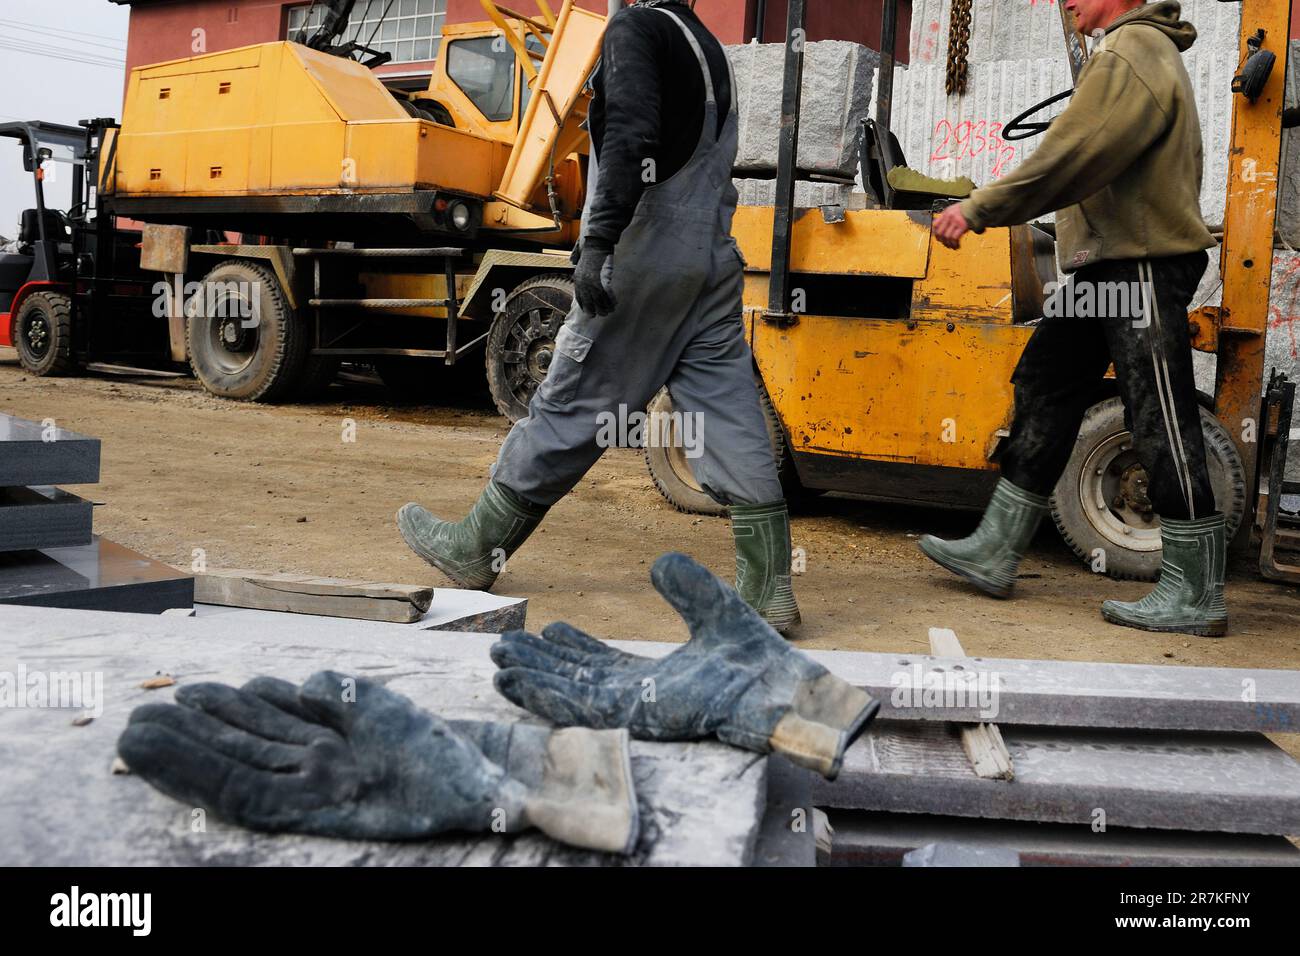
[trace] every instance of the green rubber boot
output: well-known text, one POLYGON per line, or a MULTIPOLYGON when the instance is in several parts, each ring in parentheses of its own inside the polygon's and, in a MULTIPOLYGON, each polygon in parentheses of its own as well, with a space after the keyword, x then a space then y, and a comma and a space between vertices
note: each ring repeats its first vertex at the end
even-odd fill
POLYGON ((1026 491, 1001 477, 979 525, 970 536, 956 541, 946 541, 930 535, 923 536, 918 542, 921 550, 936 563, 968 580, 985 593, 1000 598, 1010 597, 1019 563, 1049 505, 1048 497, 1026 491))
POLYGON ((460 523, 439 520, 418 504, 408 503, 396 513, 397 526, 404 540, 417 555, 441 571, 461 588, 489 590, 507 560, 540 523, 549 508, 525 500, 503 485, 490 481, 467 516, 460 523))
POLYGON ((1194 520, 1161 519, 1162 567, 1155 589, 1137 602, 1104 601, 1101 614, 1110 623, 1152 631, 1185 633, 1202 636, 1226 635, 1228 618, 1224 594, 1226 558, 1226 521, 1224 515, 1217 514, 1210 517, 1194 520))
POLYGON ((730 506, 730 513, 736 550, 736 589, 742 598, 764 618, 779 633, 785 633, 800 623, 800 613, 793 594, 791 578, 791 558, 792 552, 788 509, 784 499, 762 504, 730 506))

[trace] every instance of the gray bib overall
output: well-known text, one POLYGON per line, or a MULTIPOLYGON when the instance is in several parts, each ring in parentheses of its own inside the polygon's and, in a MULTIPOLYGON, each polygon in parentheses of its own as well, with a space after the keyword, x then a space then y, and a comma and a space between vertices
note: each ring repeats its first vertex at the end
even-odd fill
MULTIPOLYGON (((738 196, 730 178, 738 144, 733 74, 731 108, 719 133, 713 84, 704 54, 691 30, 668 9, 653 7, 674 20, 686 36, 702 69, 707 99, 700 139, 690 161, 670 178, 647 188, 611 256, 612 273, 607 280, 617 302, 613 313, 601 316, 586 315, 575 302, 558 334, 553 361, 524 418, 512 426, 493 469, 493 478, 528 500, 544 505, 554 504, 580 480, 607 448, 610 418, 642 411, 661 386, 668 385, 676 412, 691 416, 695 431, 687 456, 696 479, 713 497, 726 504, 756 504, 779 500, 783 495, 754 379, 753 362, 742 326, 742 262, 730 230, 738 196)), ((588 190, 594 197, 599 173, 595 172, 588 190)))

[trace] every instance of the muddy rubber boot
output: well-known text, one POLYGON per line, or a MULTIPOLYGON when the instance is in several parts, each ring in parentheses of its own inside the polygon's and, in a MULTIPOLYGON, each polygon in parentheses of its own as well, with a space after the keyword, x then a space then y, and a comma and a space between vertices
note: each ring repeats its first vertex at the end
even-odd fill
POLYGON ((1155 589, 1137 602, 1105 601, 1102 606, 1102 616, 1113 624, 1153 631, 1186 633, 1201 636, 1222 636, 1226 634, 1228 617, 1224 595, 1226 556, 1226 524, 1224 515, 1217 514, 1207 518, 1192 520, 1161 519, 1162 567, 1155 589))
POLYGON ((779 633, 786 633, 800 623, 800 614, 793 594, 791 578, 791 542, 788 509, 784 499, 762 504, 731 506, 729 510, 736 550, 736 589, 742 598, 779 633))
POLYGON ((1019 563, 1049 505, 1049 497, 1026 491, 1001 477, 979 525, 971 535, 960 540, 946 541, 930 535, 923 536, 918 543, 922 552, 940 565, 966 579, 986 593, 999 598, 1010 597, 1019 563))
POLYGON ((549 508, 525 500, 503 485, 490 481, 467 516, 460 523, 440 520, 416 503, 407 503, 396 513, 397 526, 404 540, 417 555, 441 571, 461 588, 487 590, 491 588, 505 562, 540 523, 549 508))

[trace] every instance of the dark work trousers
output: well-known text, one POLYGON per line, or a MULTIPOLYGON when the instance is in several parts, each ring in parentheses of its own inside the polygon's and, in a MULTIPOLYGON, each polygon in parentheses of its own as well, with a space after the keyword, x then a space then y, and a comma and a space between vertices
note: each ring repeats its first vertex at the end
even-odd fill
POLYGON ((1051 494, 1071 455, 1086 409, 1095 399, 1097 386, 1113 360, 1127 426, 1134 436, 1134 449, 1148 474, 1148 493, 1158 516, 1183 520, 1207 517, 1215 512, 1194 382, 1187 309, 1208 262, 1204 251, 1170 257, 1105 261, 1080 269, 1053 295, 1014 372, 1015 415, 1010 437, 1001 459, 1001 475, 1019 487, 1043 496, 1051 494))

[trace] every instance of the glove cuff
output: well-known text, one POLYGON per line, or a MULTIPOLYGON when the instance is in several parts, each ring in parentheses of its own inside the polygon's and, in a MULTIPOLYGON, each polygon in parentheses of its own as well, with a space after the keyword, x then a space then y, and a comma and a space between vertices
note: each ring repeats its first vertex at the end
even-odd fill
POLYGON ((549 734, 541 754, 541 777, 524 801, 524 811, 527 821, 554 839, 576 846, 627 855, 633 851, 639 838, 639 813, 630 766, 629 736, 626 730, 592 730, 584 728, 564 728, 549 734))
POLYGON ((793 762, 818 772, 828 779, 834 780, 841 768, 845 751, 863 731, 879 710, 881 704, 864 691, 827 672, 812 680, 803 681, 797 686, 791 708, 782 717, 773 730, 768 742, 772 750, 784 755, 793 762))

